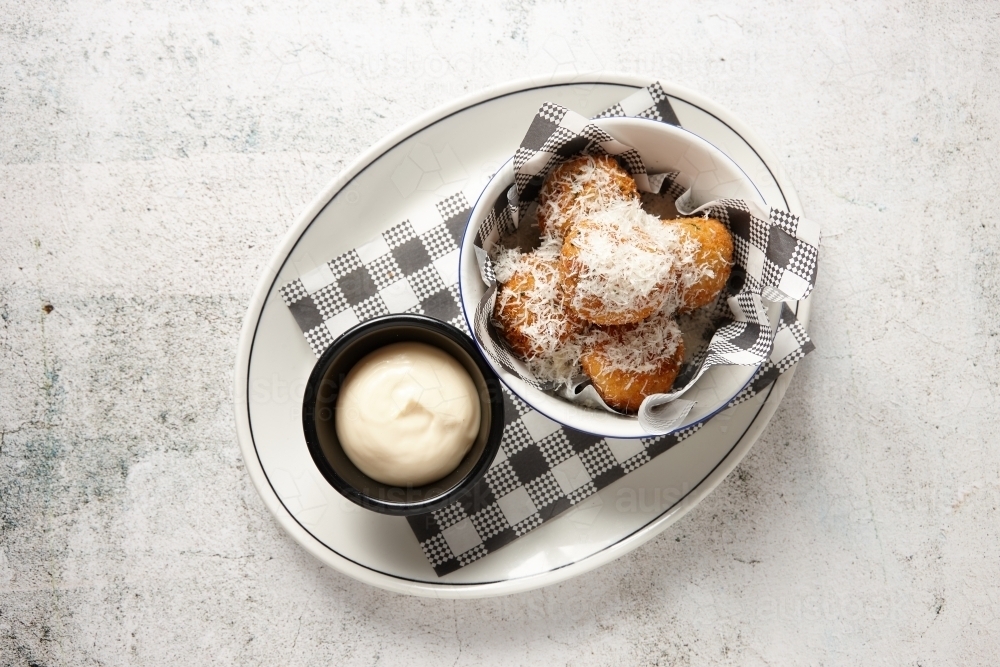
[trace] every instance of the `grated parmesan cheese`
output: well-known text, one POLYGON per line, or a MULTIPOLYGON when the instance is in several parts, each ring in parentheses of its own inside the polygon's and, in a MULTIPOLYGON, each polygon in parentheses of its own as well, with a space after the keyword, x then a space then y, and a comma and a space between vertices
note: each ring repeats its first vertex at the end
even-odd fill
POLYGON ((638 324, 607 328, 593 327, 585 337, 583 347, 598 352, 601 356, 602 365, 606 364, 609 371, 625 371, 631 374, 651 374, 659 372, 664 363, 672 357, 682 343, 682 333, 677 323, 670 314, 660 311, 638 324))
POLYGON ((618 200, 576 224, 566 239, 562 251, 566 273, 566 284, 570 307, 589 320, 601 324, 625 324, 640 320, 662 308, 672 312, 679 306, 680 279, 694 269, 698 245, 674 226, 665 224, 657 217, 646 212, 638 200, 618 200))
POLYGON ((716 275, 699 239, 676 220, 665 220, 644 210, 631 177, 608 156, 582 156, 561 165, 548 176, 540 194, 538 210, 540 246, 529 252, 500 247, 493 264, 499 288, 492 321, 537 380, 567 386, 582 373, 582 358, 596 353, 607 371, 623 372, 634 381, 663 374, 684 343, 674 315, 684 311, 684 296, 716 275))
POLYGON ((608 206, 613 202, 637 197, 637 188, 631 176, 610 156, 599 156, 583 155, 563 163, 554 169, 547 177, 539 194, 538 217, 539 229, 544 239, 560 240, 568 233, 573 223, 608 206))
POLYGON ((497 300, 494 311, 494 322, 537 379, 567 385, 573 376, 579 375, 581 351, 579 333, 587 327, 565 308, 557 268, 559 244, 543 242, 542 246, 527 254, 515 249, 502 249, 494 262, 494 270, 498 280, 505 287, 497 291, 497 300))

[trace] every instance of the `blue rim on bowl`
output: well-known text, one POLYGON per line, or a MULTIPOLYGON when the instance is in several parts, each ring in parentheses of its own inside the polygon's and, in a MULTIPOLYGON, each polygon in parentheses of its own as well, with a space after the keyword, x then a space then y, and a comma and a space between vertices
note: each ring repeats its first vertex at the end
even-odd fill
MULTIPOLYGON (((641 438, 659 435, 643 432, 636 418, 582 407, 536 389, 505 370, 489 358, 479 341, 473 336, 476 344, 502 382, 517 396, 540 414, 573 429, 599 436, 621 438, 641 438)), ((474 330, 474 313, 478 298, 469 297, 467 288, 472 280, 482 283, 474 253, 470 247, 474 236, 469 234, 475 220, 482 220, 513 183, 512 157, 500 167, 483 188, 470 212, 460 246, 459 263, 459 295, 464 316, 470 330, 474 330)), ((720 157, 726 166, 744 179, 744 193, 735 196, 752 197, 764 203, 763 195, 744 170, 715 145, 694 133, 679 126, 668 125, 656 120, 629 117, 596 119, 594 124, 622 126, 673 134, 691 143, 708 147, 709 151, 720 157)), ((729 402, 748 386, 761 366, 736 367, 746 369, 738 380, 730 382, 724 395, 707 411, 694 411, 670 432, 675 432, 707 421, 726 408, 729 402)), ((678 166, 665 164, 653 164, 654 171, 665 171, 678 166)), ((634 147, 642 154, 644 146, 633 142, 634 147)), ((712 198, 734 196, 731 191, 712 198)))

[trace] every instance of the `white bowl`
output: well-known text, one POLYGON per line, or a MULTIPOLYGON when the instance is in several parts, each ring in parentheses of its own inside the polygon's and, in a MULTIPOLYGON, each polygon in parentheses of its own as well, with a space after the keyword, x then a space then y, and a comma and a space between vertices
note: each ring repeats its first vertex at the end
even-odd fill
MULTIPOLYGON (((691 190, 690 201, 695 207, 721 198, 738 198, 764 205, 764 199, 747 175, 735 162, 709 142, 683 128, 641 118, 607 118, 591 121, 615 138, 638 151, 649 173, 680 171, 679 183, 691 190)), ((652 435, 640 426, 638 418, 580 406, 536 389, 492 361, 484 352, 487 360, 500 378, 513 392, 539 413, 571 428, 607 437, 624 438, 648 437, 652 435)), ((473 245, 475 234, 496 201, 514 183, 513 162, 509 159, 487 184, 472 211, 461 249, 459 284, 462 307, 471 331, 476 308, 487 289, 480 276, 473 245)), ((707 371, 683 397, 697 403, 687 417, 673 430, 679 430, 710 418, 718 412, 750 382, 758 366, 714 366, 707 371)))

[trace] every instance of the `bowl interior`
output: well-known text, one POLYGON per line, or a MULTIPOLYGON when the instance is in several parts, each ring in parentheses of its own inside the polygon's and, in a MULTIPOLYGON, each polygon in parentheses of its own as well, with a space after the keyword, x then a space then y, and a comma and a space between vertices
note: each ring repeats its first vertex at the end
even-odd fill
POLYGON ((303 410, 303 425, 310 454, 324 477, 340 492, 356 503, 377 511, 393 514, 411 514, 429 511, 445 504, 472 485, 488 468, 497 452, 503 425, 503 403, 499 384, 466 336, 449 325, 419 316, 388 316, 384 321, 374 320, 362 324, 345 334, 320 358, 306 388, 303 410), (456 359, 466 369, 476 386, 481 410, 480 428, 473 445, 455 470, 441 479, 423 486, 399 487, 385 484, 372 479, 355 466, 343 450, 336 432, 336 404, 342 383, 353 366, 367 354, 386 345, 400 342, 421 342, 440 348, 456 359))
POLYGON ((685 129, 652 120, 636 118, 608 118, 595 121, 596 125, 607 131, 617 139, 635 148, 651 173, 680 171, 679 183, 691 191, 691 201, 697 206, 723 198, 737 198, 755 201, 763 205, 763 197, 744 171, 728 156, 706 140, 685 129))
MULTIPOLYGON (((593 122, 620 141, 636 148, 651 173, 680 171, 679 183, 691 190, 691 200, 695 206, 722 198, 739 198, 764 205, 764 199, 754 184, 736 163, 713 145, 689 131, 657 121, 635 118, 605 118, 593 122)), ((536 389, 487 358, 497 375, 513 392, 541 414, 577 430, 613 438, 634 438, 651 436, 640 425, 637 418, 579 406, 536 389)), ((494 204, 514 183, 513 162, 509 159, 486 185, 470 216, 469 228, 462 243, 460 266, 460 290, 463 310, 471 327, 475 309, 487 289, 480 276, 473 243, 474 235, 469 230, 478 228, 494 204)), ((723 366, 711 367, 683 397, 698 403, 678 429, 703 421, 718 412, 750 382, 758 366, 723 366)))

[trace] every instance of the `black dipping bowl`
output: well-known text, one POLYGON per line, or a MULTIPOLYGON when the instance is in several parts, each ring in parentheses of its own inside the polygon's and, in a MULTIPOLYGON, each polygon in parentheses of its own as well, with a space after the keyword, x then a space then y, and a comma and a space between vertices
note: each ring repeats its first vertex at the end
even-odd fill
POLYGON ((303 406, 303 429, 310 454, 321 473, 338 492, 365 508, 390 515, 411 515, 439 509, 451 503, 483 477, 498 452, 503 430, 503 400, 499 381, 470 338, 455 327, 422 315, 402 314, 375 318, 352 328, 323 353, 312 372, 305 390, 303 406), (352 463, 342 448, 336 433, 336 404, 341 385, 354 365, 367 354, 387 345, 400 342, 419 342, 438 347, 452 356, 466 369, 478 390, 481 410, 480 430, 472 447, 454 471, 438 481, 422 486, 405 488, 383 484, 367 476, 352 463))

